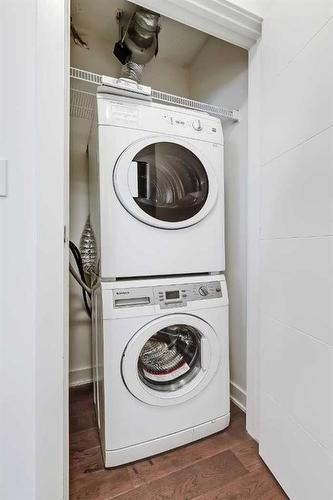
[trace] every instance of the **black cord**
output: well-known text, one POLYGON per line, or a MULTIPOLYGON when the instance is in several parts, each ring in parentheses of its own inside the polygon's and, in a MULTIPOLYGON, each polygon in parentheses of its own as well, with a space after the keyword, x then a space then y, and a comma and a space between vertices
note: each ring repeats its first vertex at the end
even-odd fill
MULTIPOLYGON (((79 272, 81 278, 84 283, 87 284, 83 268, 82 260, 80 252, 74 243, 70 241, 70 248, 72 252, 76 262, 79 272)), ((90 294, 85 290, 82 287, 82 293, 85 306, 85 308, 89 316, 91 317, 91 309, 88 302, 87 295, 91 298, 91 294, 90 294)))
MULTIPOLYGON (((83 282, 88 286, 87 282, 86 281, 83 267, 82 258, 79 250, 76 246, 72 241, 69 241, 69 247, 74 257, 80 276, 83 282)), ((91 294, 89 293, 82 287, 82 294, 85 307, 86 311, 90 318, 91 318, 92 314, 91 308, 89 305, 88 300, 88 296, 90 300, 91 298, 91 294)))
POLYGON ((70 25, 71 33, 73 37, 74 42, 79 46, 88 50, 89 50, 89 48, 87 44, 81 37, 75 27, 72 20, 72 16, 70 19, 70 25))

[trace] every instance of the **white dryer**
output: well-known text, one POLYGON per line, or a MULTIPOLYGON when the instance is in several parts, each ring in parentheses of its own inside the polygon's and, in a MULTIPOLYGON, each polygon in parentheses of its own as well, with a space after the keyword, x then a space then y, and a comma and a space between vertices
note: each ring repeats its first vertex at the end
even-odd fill
POLYGON ((102 283, 95 291, 93 301, 93 351, 94 393, 105 466, 111 467, 163 452, 204 437, 228 427, 229 421, 229 385, 228 298, 225 280, 222 275, 181 278, 170 278, 102 283))
POLYGON ((223 271, 225 267, 224 225, 223 135, 220 120, 205 113, 145 101, 99 93, 97 117, 92 129, 89 146, 91 223, 96 236, 99 256, 97 274, 103 278, 136 277, 223 271))

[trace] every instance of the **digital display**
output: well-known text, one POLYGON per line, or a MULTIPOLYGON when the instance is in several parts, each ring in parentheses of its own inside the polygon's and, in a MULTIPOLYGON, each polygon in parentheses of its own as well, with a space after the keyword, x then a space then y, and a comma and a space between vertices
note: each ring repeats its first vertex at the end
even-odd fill
POLYGON ((178 290, 174 291, 166 291, 165 294, 166 300, 173 299, 177 299, 181 296, 180 295, 178 290))

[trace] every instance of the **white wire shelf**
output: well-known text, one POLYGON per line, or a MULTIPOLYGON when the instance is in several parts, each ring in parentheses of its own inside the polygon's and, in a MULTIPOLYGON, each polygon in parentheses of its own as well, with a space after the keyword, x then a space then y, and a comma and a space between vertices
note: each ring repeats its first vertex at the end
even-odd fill
POLYGON ((90 72, 73 67, 70 67, 70 77, 76 79, 83 81, 84 81, 98 85, 101 85, 102 81, 102 75, 97 74, 92 72, 90 72))
POLYGON ((212 105, 198 101, 171 94, 165 92, 152 89, 152 94, 153 100, 174 105, 188 108, 209 113, 226 119, 230 119, 235 121, 239 121, 238 110, 229 110, 219 106, 212 105))
MULTIPOLYGON (((164 92, 159 90, 151 89, 151 97, 153 101, 165 103, 172 105, 185 107, 191 109, 206 112, 227 120, 239 121, 239 111, 226 109, 221 106, 217 106, 175 95, 164 92)), ((96 94, 91 93, 77 89, 71 89, 71 116, 86 119, 92 119, 96 103, 96 94)), ((70 69, 70 77, 74 79, 90 83, 96 85, 102 85, 103 76, 95 73, 72 67, 70 69)))
POLYGON ((71 88, 70 93, 70 114, 72 117, 90 120, 94 119, 93 118, 96 102, 96 94, 91 93, 76 89, 71 88))

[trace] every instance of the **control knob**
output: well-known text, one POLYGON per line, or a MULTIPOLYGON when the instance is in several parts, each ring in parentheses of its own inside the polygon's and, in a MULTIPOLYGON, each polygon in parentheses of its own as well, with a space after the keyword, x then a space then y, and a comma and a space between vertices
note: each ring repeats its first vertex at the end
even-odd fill
POLYGON ((206 287, 205 286, 201 286, 199 289, 199 294, 202 296, 207 296, 209 292, 208 291, 206 287))
POLYGON ((203 130, 202 129, 201 121, 199 119, 192 121, 192 126, 194 130, 199 131, 203 130))

